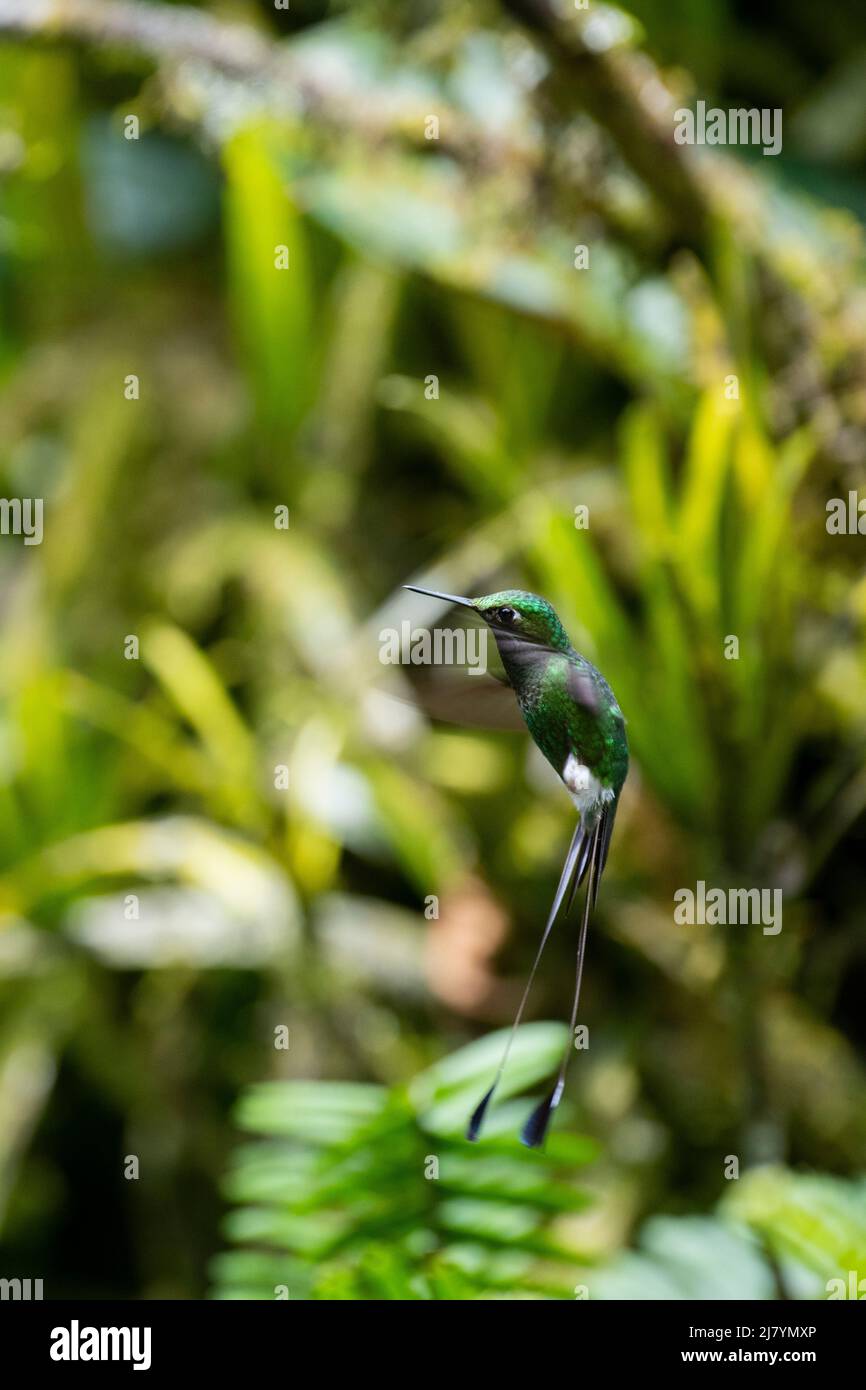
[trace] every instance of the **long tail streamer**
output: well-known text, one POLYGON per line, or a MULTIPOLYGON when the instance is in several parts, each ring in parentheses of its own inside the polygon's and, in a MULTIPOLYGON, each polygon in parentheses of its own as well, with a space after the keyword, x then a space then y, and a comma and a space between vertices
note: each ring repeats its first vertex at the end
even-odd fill
POLYGON ((500 1062, 492 1084, 473 1112, 467 1128, 467 1138, 473 1142, 478 1139, 487 1109, 504 1072, 515 1036, 521 1021, 541 958, 552 928, 570 884, 572 884, 569 906, 586 872, 593 846, 597 841, 597 827, 588 832, 579 821, 572 838, 546 925, 500 1062))
POLYGON ((543 1143, 553 1115, 560 1102, 564 1089, 567 1070, 573 1048, 575 1027, 578 1014, 586 941, 590 918, 595 906, 602 872, 605 865, 612 832, 613 813, 606 809, 599 818, 591 833, 588 879, 577 949, 575 988, 566 1044, 554 1087, 541 1103, 532 1111, 521 1132, 521 1141, 529 1147, 540 1147, 543 1143))

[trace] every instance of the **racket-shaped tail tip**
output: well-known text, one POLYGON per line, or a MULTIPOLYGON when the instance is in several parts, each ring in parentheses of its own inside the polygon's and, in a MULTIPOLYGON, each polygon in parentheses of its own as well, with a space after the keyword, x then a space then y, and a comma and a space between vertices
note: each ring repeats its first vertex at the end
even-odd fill
POLYGON ((559 1082, 548 1095, 532 1112, 523 1127, 520 1135, 521 1141, 525 1146, 532 1148, 538 1148, 543 1145, 553 1115, 560 1101, 564 1086, 559 1082))
POLYGON ((495 1088, 495 1083, 485 1094, 471 1115, 467 1128, 466 1137, 471 1142, 476 1142, 479 1137, 489 1103, 493 1095, 495 1088))

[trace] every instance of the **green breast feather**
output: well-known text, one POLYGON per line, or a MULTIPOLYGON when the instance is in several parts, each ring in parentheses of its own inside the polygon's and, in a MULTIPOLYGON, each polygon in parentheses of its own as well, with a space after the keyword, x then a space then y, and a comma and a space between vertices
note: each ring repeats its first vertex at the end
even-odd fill
POLYGON ((570 754, 574 754, 598 778, 602 785, 618 793, 625 779, 628 763, 628 750, 624 719, 610 687, 597 670, 582 657, 551 653, 547 661, 521 684, 516 693, 529 730, 545 757, 560 775, 570 754))

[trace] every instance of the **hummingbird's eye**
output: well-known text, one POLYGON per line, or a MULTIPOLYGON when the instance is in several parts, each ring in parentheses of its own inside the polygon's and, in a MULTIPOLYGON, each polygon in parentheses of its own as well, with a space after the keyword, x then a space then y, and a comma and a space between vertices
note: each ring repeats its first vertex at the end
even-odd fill
POLYGON ((505 625, 513 625, 518 618, 518 613, 513 607, 505 606, 498 609, 498 620, 505 625))

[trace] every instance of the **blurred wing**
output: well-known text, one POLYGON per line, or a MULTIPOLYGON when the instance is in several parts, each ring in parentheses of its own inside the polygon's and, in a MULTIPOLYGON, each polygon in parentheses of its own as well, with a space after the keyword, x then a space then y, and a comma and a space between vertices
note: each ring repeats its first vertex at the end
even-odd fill
POLYGON ((382 692, 389 698, 414 704, 432 720, 470 727, 507 732, 527 732, 512 688, 489 673, 476 675, 442 670, 429 670, 409 679, 411 692, 399 695, 387 690, 382 692))
POLYGON ((473 613, 458 609, 450 609, 446 620, 441 619, 426 629, 419 624, 418 630, 455 634, 453 639, 431 646, 431 654, 446 658, 422 664, 405 663, 399 668, 404 679, 400 693, 385 688, 384 693, 390 698, 414 704, 434 720, 468 727, 511 732, 526 732, 526 727, 500 658, 495 640, 481 619, 473 613), (474 664, 464 658, 468 653, 475 658, 474 664))

